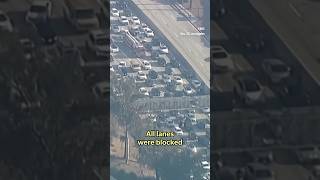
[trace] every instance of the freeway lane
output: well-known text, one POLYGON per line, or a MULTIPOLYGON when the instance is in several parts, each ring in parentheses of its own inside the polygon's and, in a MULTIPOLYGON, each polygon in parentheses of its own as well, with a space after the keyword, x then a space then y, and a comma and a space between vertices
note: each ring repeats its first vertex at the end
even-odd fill
POLYGON ((272 0, 267 2, 260 0, 256 1, 249 1, 257 10, 271 27, 283 41, 297 58, 304 67, 316 82, 320 85, 320 67, 319 60, 320 56, 319 49, 320 42, 319 29, 319 20, 318 20, 320 4, 316 1, 294 0, 278 1, 272 0))
MULTIPOLYGON (((248 52, 238 46, 237 47, 238 42, 231 42, 227 48, 233 53, 237 52, 245 55, 246 59, 248 59, 250 63, 255 69, 257 73, 257 76, 262 82, 266 80, 264 76, 261 72, 261 62, 264 58, 268 58, 275 57, 281 59, 293 67, 295 76, 291 79, 295 82, 295 86, 294 90, 298 91, 293 94, 285 97, 281 97, 282 105, 287 107, 294 106, 304 106, 310 104, 320 104, 319 88, 317 84, 306 71, 294 55, 286 46, 280 38, 270 28, 261 17, 250 4, 248 0, 225 0, 227 6, 229 10, 228 15, 216 20, 219 25, 226 33, 229 37, 232 33, 232 27, 235 25, 249 26, 254 28, 257 31, 262 32, 268 41, 266 43, 266 47, 265 51, 257 53, 248 52)), ((278 87, 269 85, 275 92, 279 91, 278 87)))
POLYGON ((207 86, 210 87, 210 62, 207 62, 204 60, 210 57, 210 51, 209 47, 205 47, 203 42, 201 36, 189 35, 181 35, 184 33, 199 33, 197 29, 193 25, 186 21, 176 21, 177 12, 168 4, 163 4, 156 1, 148 0, 132 0, 140 9, 155 25, 181 54, 187 61, 207 86))

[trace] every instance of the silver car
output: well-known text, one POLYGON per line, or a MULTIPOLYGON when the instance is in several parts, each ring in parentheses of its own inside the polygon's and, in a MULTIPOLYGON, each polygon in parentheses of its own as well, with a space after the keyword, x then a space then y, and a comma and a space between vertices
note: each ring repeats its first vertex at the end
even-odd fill
POLYGON ((279 59, 265 59, 263 62, 262 66, 263 70, 268 77, 271 81, 273 83, 278 83, 285 79, 289 77, 291 73, 291 68, 279 59))
POLYGON ((254 78, 246 76, 244 76, 238 78, 234 88, 234 94, 239 98, 246 104, 253 104, 257 102, 264 102, 265 100, 264 93, 264 89, 262 85, 254 78))

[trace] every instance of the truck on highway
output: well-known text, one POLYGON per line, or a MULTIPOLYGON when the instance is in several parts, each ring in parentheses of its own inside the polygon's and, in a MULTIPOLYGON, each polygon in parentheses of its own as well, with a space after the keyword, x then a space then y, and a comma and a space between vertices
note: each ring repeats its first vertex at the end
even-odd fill
POLYGON ((65 0, 64 3, 63 12, 64 18, 68 20, 78 31, 85 31, 99 28, 100 25, 99 20, 97 14, 101 13, 100 11, 101 9, 97 1, 77 0, 65 0))
POLYGON ((143 57, 147 56, 146 51, 142 43, 141 43, 133 36, 132 35, 128 30, 126 33, 125 31, 125 40, 130 47, 134 49, 135 52, 138 57, 143 57))
POLYGON ((131 36, 133 35, 129 32, 126 32, 125 37, 125 39, 129 46, 132 48, 138 49, 139 48, 143 48, 142 42, 141 44, 134 36, 131 36))

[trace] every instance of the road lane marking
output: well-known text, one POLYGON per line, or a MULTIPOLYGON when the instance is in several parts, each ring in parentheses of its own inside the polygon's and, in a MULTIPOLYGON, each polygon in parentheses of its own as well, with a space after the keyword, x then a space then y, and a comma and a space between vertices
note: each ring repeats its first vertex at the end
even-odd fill
POLYGON ((302 15, 301 14, 297 9, 292 3, 288 3, 290 8, 294 13, 294 14, 300 18, 301 19, 302 19, 302 15))

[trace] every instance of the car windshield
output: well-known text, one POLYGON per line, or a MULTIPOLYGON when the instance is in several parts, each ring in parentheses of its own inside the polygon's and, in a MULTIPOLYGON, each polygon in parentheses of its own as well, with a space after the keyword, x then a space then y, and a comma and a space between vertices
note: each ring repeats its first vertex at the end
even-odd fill
POLYGON ((107 45, 108 43, 107 39, 105 38, 98 38, 100 39, 96 39, 96 44, 99 45, 107 45))
POLYGON ((245 86, 247 91, 250 92, 256 91, 260 90, 260 88, 258 84, 253 80, 245 80, 244 83, 245 86))
POLYGON ((227 54, 223 52, 214 52, 213 54, 213 58, 218 59, 222 58, 226 58, 227 56, 227 54))
POLYGON ((256 170, 256 174, 255 172, 256 177, 261 178, 267 178, 272 176, 271 172, 267 170, 256 170))
POLYGON ((288 71, 288 68, 284 65, 272 65, 271 68, 272 71, 277 73, 286 72, 288 71))
POLYGON ((76 18, 81 19, 93 18, 95 15, 94 11, 91 9, 83 9, 81 10, 77 10, 76 13, 76 18))
POLYGON ((46 12, 46 10, 47 10, 45 6, 34 5, 32 6, 31 6, 30 10, 31 12, 42 13, 46 12))
POLYGON ((0 14, 0 21, 6 21, 7 19, 7 17, 5 16, 6 15, 0 14))

